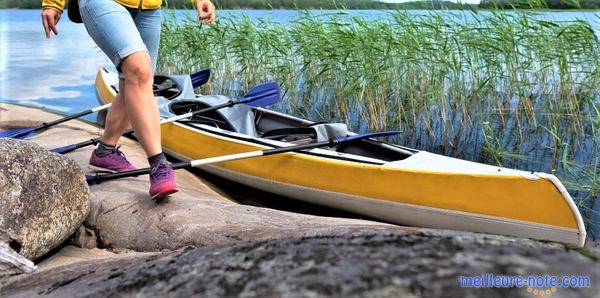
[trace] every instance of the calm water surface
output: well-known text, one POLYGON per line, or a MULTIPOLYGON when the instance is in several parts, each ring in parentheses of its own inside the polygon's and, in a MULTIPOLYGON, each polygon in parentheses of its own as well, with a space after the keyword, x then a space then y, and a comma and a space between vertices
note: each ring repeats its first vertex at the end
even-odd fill
MULTIPOLYGON (((0 101, 41 106, 67 114, 97 106, 93 84, 96 71, 102 67, 112 67, 110 62, 88 36, 84 27, 70 22, 65 16, 59 24, 59 35, 50 39, 45 38, 42 27, 39 10, 0 10, 0 101)), ((284 23, 305 12, 278 10, 263 11, 259 10, 227 10, 218 12, 220 17, 236 17, 243 13, 253 20, 261 19, 284 23)), ((565 21, 582 19, 594 24, 594 28, 600 28, 600 13, 592 12, 559 12, 557 13, 540 13, 539 18, 557 21, 565 21)), ((375 19, 389 18, 391 12, 371 10, 366 11, 355 10, 342 13, 340 17, 359 16, 375 19)), ((340 15, 340 11, 323 10, 307 12, 318 17, 325 18, 334 15, 340 15)), ((188 16, 195 16, 193 11, 175 11, 176 16, 180 19, 184 19, 188 16)), ((450 18, 471 13, 455 11, 444 13, 450 18)), ((429 11, 408 11, 416 17, 428 15, 429 11)), ((92 115, 86 119, 93 121, 96 117, 92 115)))

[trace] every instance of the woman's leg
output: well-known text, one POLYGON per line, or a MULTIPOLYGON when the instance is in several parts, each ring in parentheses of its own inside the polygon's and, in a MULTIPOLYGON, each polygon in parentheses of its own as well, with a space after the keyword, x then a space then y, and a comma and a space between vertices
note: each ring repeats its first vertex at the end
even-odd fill
MULTIPOLYGON (((153 72, 156 66, 160 37, 162 17, 160 9, 150 10, 133 10, 129 9, 130 13, 135 16, 134 21, 140 35, 147 49, 147 55, 139 56, 132 55, 122 64, 121 68, 126 76, 132 76, 127 72, 133 72, 141 81, 138 82, 141 88, 146 85, 143 90, 147 90, 151 96, 151 103, 146 103, 153 106, 153 114, 141 114, 142 118, 138 121, 130 114, 129 114, 130 120, 134 126, 138 125, 146 127, 143 130, 147 132, 147 140, 142 140, 147 149, 155 148, 160 151, 160 129, 159 124, 152 126, 159 121, 159 116, 152 92, 151 84, 153 76, 153 72), (127 70, 128 66, 124 64, 131 62, 135 66, 131 69, 127 70), (151 122, 144 122, 154 116, 156 120, 148 120, 151 122), (154 143, 153 140, 158 140, 158 143, 154 143), (142 69, 138 68, 143 65, 142 69), (145 79, 149 79, 146 83, 145 79)), ((153 199, 157 199, 177 191, 174 172, 161 151, 155 154, 149 151, 147 151, 152 169, 149 176, 151 181, 150 194, 153 199)), ((129 101, 131 85, 139 85, 129 81, 127 86, 127 90, 126 95, 129 101)), ((137 94, 144 95, 140 98, 148 98, 146 93, 142 92, 137 94)), ((135 102, 132 100, 127 102, 127 108, 129 113, 129 102, 135 102)), ((143 109, 149 109, 148 106, 143 109)))
MULTIPOLYGON (((153 67, 157 52, 160 33, 160 10, 141 11, 129 10, 113 1, 100 1, 80 0, 80 9, 84 23, 91 37, 102 50, 113 62, 120 72, 120 94, 115 105, 111 107, 107 121, 107 130, 103 139, 107 144, 101 144, 97 150, 103 145, 107 147, 116 143, 126 124, 131 123, 137 136, 149 159, 152 169, 150 173, 150 194, 153 199, 158 199, 177 191, 174 174, 172 169, 162 154, 159 115, 152 90, 153 74, 153 67)), ((120 171, 128 167, 129 163, 118 149, 113 147, 111 154, 93 154, 89 164, 95 165, 100 164, 111 170, 120 171)))
MULTIPOLYGON (((106 129, 102 140, 105 145, 115 145, 123 131, 130 122, 134 128, 146 153, 150 156, 155 155, 161 152, 159 119, 158 112, 152 91, 153 64, 146 44, 131 13, 138 13, 134 10, 130 12, 128 9, 113 1, 100 1, 80 0, 80 9, 83 21, 91 37, 102 50, 113 62, 120 71, 120 91, 109 111, 106 121, 106 129)), ((146 25, 144 30, 148 32, 155 31, 154 35, 160 35, 160 18, 153 18, 159 24, 152 26, 146 25)), ((158 38, 152 45, 154 57, 157 48, 158 38)), ((145 37, 149 33, 144 33, 145 37)))
POLYGON ((119 80, 119 89, 120 91, 117 95, 108 111, 105 122, 105 126, 104 133, 101 140, 104 143, 112 146, 116 145, 122 134, 127 127, 129 122, 125 108, 123 96, 125 93, 125 87, 124 80, 119 80))
POLYGON ((148 157, 154 156, 162 152, 161 145, 160 119, 157 106, 154 97, 152 89, 153 78, 152 63, 149 54, 144 51, 134 53, 124 59, 120 66, 122 72, 125 77, 123 81, 124 90, 120 91, 124 99, 124 107, 125 113, 120 110, 115 122, 115 126, 120 129, 121 119, 128 119, 132 126, 140 143, 144 149, 148 157), (124 118, 117 118, 123 114, 127 116, 124 118))

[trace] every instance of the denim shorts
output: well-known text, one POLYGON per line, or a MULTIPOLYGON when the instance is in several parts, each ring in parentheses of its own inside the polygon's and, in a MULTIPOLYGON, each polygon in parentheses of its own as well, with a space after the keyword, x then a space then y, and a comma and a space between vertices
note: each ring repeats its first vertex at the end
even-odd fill
POLYGON ((145 51, 149 54, 152 62, 152 69, 156 69, 156 64, 160 39, 162 16, 160 9, 150 9, 146 10, 129 8, 121 5, 113 0, 79 0, 79 4, 83 22, 90 36, 100 48, 114 64, 119 72, 119 78, 124 79, 120 66, 124 59, 136 52, 145 51))

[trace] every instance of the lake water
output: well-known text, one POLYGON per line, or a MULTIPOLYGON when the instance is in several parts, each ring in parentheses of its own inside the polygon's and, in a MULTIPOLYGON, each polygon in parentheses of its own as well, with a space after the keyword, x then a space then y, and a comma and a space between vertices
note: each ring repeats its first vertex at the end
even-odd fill
MULTIPOLYGON (((67 114, 97 106, 93 84, 96 71, 102 67, 111 67, 111 63, 100 51, 88 36, 84 27, 70 22, 65 15, 59 24, 59 35, 48 40, 43 33, 39 10, 0 10, 0 101, 24 104, 35 106, 41 106, 67 114)), ((262 19, 284 23, 305 12, 278 10, 231 10, 227 11, 219 11, 219 17, 232 18, 245 14, 252 20, 262 19)), ((539 14, 539 18, 557 21, 567 21, 582 19, 594 24, 594 28, 600 28, 600 13, 592 12, 554 12, 539 14)), ((307 12, 316 17, 328 17, 335 14, 346 17, 359 15, 368 19, 376 19, 389 18, 391 12, 371 10, 364 11, 356 10, 343 12, 328 10, 307 12)), ((176 11, 177 17, 183 19, 188 15, 194 16, 194 11, 176 11)), ((448 18, 469 13, 465 11, 444 12, 448 18)), ((429 11, 409 11, 408 13, 416 17, 428 15, 429 11)), ((87 116, 87 120, 94 120, 95 116, 87 116)), ((482 15, 490 13, 483 11, 482 15)))

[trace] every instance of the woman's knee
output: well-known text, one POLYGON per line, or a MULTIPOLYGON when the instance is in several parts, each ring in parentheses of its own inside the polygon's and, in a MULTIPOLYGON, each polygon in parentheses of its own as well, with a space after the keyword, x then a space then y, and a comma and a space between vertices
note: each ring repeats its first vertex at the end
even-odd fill
POLYGON ((138 85, 142 86, 152 83, 152 67, 151 63, 150 58, 147 53, 143 52, 139 52, 133 54, 129 56, 122 62, 120 66, 125 78, 126 83, 138 85))

